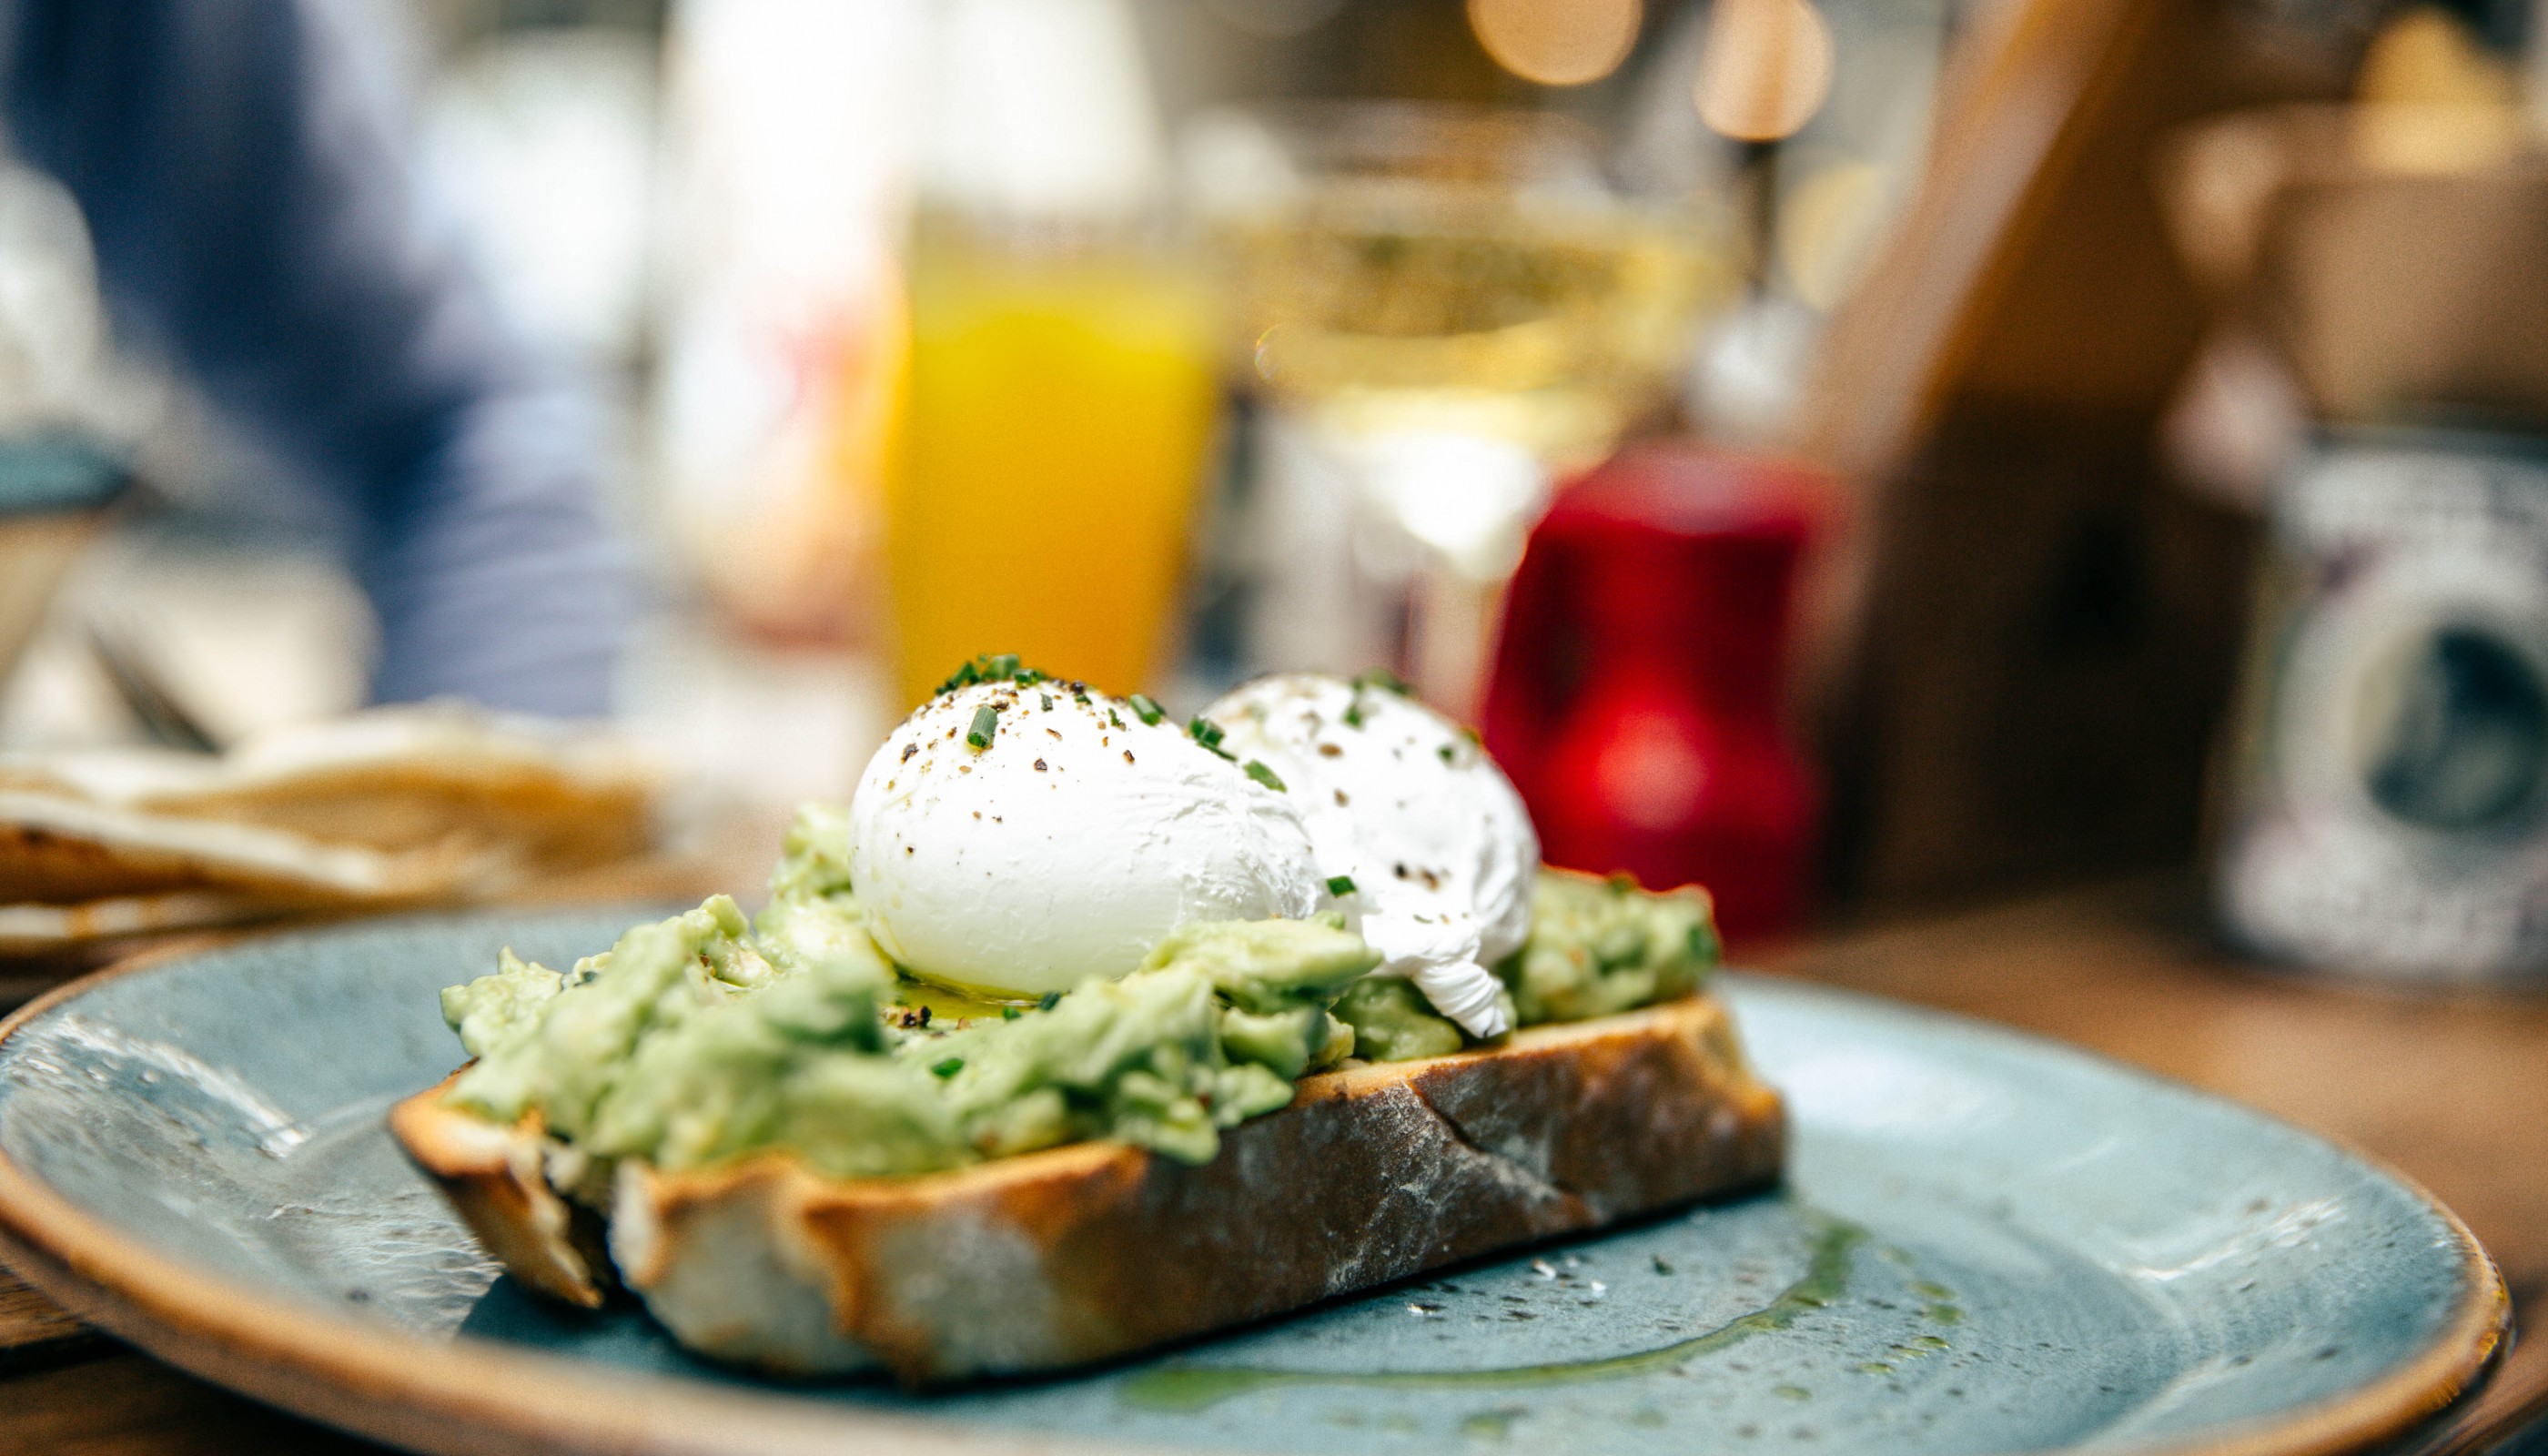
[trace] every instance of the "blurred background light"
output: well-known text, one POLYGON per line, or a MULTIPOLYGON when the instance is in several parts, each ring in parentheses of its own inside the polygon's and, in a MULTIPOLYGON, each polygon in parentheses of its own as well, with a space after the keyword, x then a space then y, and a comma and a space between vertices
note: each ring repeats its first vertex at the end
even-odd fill
POLYGON ((1578 86, 1600 80, 1615 71, 1633 48, 1643 20, 1642 0, 1467 0, 1467 14, 1480 44, 1497 62, 1515 75, 1546 86, 1578 86))
POLYGON ((1745 141, 1773 141, 1794 135, 1811 120, 1829 94, 1833 78, 1834 50, 1831 27, 1810 0, 1718 0, 1710 17, 1707 43, 1695 84, 1695 101, 1706 126, 1724 136, 1745 141))
POLYGON ((2442 176, 2474 173, 2502 164, 2520 152, 2534 126, 2522 112, 2519 77, 2511 61, 2489 51, 2466 20, 2438 7, 2420 4, 2401 11, 2372 37, 2354 83, 2359 106, 2352 119, 2351 145, 2361 161, 2383 171, 2442 176))

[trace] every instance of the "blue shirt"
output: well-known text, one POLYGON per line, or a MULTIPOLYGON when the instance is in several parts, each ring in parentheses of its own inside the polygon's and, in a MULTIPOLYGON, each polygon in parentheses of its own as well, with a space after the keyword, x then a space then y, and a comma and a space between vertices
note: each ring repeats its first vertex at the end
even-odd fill
POLYGON ((0 0, 0 103, 21 155, 63 181, 85 210, 105 291, 120 319, 154 333, 214 404, 353 508, 356 572, 377 609, 383 637, 373 695, 386 702, 456 693, 500 708, 576 717, 606 711, 612 668, 632 607, 627 562, 597 513, 595 422, 583 396, 534 357, 475 271, 454 217, 431 202, 410 143, 324 0, 0 0))

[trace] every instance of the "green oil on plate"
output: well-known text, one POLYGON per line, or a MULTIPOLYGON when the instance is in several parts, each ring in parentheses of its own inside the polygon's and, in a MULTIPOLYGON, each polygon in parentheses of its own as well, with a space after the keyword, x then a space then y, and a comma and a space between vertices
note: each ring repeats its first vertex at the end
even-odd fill
MULTIPOLYGON (((542 1303, 500 1274, 381 1129, 389 1103, 443 1076, 459 1055, 436 1011, 435 991, 490 964, 500 944, 556 964, 604 946, 628 915, 428 919, 264 941, 105 980, 33 1011, 0 1046, 0 1171, 43 1196, 0 1201, 24 1247, 40 1243, 36 1202, 142 1258, 136 1273, 50 1271, 47 1281, 144 1282, 175 1266, 283 1320, 341 1321, 348 1334, 405 1341, 422 1370, 441 1352, 503 1348, 558 1357, 557 1382, 720 1400, 708 1449, 754 1450, 775 1431, 837 1430, 843 1446, 914 1432, 1189 1449, 1318 1452, 1975 1452, 2179 1448, 2298 1449, 2349 1429, 2390 1431, 2469 1379, 2499 1334, 2501 1289, 2455 1220, 2412 1188, 2313 1138, 2245 1110, 2047 1043, 1865 998, 1736 975, 1721 983, 1760 1070, 1789 1097, 1795 1139, 1785 1188, 1447 1272, 1089 1374, 918 1397, 873 1380, 813 1387, 746 1378, 684 1356, 632 1305, 587 1314, 542 1303), (610 1375, 671 1376, 633 1388, 610 1375)), ((265 1394, 354 1422, 398 1393, 315 1367, 265 1394)), ((194 1357, 131 1287, 106 1289, 109 1323, 183 1362, 194 1357)), ((475 1410, 455 1410, 433 1444, 469 1450, 475 1410)), ((573 1449, 581 1437, 550 1413, 551 1438, 573 1449)))

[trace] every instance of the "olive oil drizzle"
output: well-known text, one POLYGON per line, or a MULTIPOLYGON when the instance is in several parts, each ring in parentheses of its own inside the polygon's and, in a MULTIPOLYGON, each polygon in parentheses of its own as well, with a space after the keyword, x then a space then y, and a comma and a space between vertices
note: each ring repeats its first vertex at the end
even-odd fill
POLYGON ((1804 1314, 1833 1305, 1847 1289, 1857 1247, 1869 1236, 1865 1228, 1833 1217, 1813 1215, 1818 1229, 1804 1273, 1768 1304, 1701 1334, 1656 1348, 1591 1359, 1473 1370, 1378 1372, 1316 1372, 1217 1366, 1167 1365, 1135 1374, 1120 1389, 1123 1402, 1159 1410, 1198 1411, 1237 1396, 1269 1388, 1299 1386, 1347 1386, 1363 1388, 1528 1387, 1601 1381, 1674 1369, 1695 1359, 1719 1353, 1762 1333, 1785 1329, 1804 1314))

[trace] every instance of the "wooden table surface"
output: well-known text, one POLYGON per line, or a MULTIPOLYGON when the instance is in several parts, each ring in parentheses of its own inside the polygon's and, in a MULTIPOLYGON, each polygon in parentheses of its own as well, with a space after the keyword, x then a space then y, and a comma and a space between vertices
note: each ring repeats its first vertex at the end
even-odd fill
MULTIPOLYGON (((2183 877, 2163 877, 2081 890, 1889 927, 1816 938, 1741 958, 1771 970, 1956 1010, 2065 1039, 2238 1099, 2352 1145, 2414 1178, 2464 1216, 2503 1271, 2522 1326, 2548 1329, 2548 998, 2418 999, 2362 992, 2265 972, 2235 960, 2205 935, 2199 900, 2183 877)), ((103 1339, 81 1339, 33 1293, 0 1275, 0 1347, 14 1330, 46 1337, 0 1357, 0 1451, 131 1456, 225 1452, 346 1453, 381 1449, 257 1407, 103 1339)), ((2514 1347, 2487 1387, 2413 1441, 2416 1453, 2493 1452, 2548 1415, 2548 1338, 2514 1347)))

